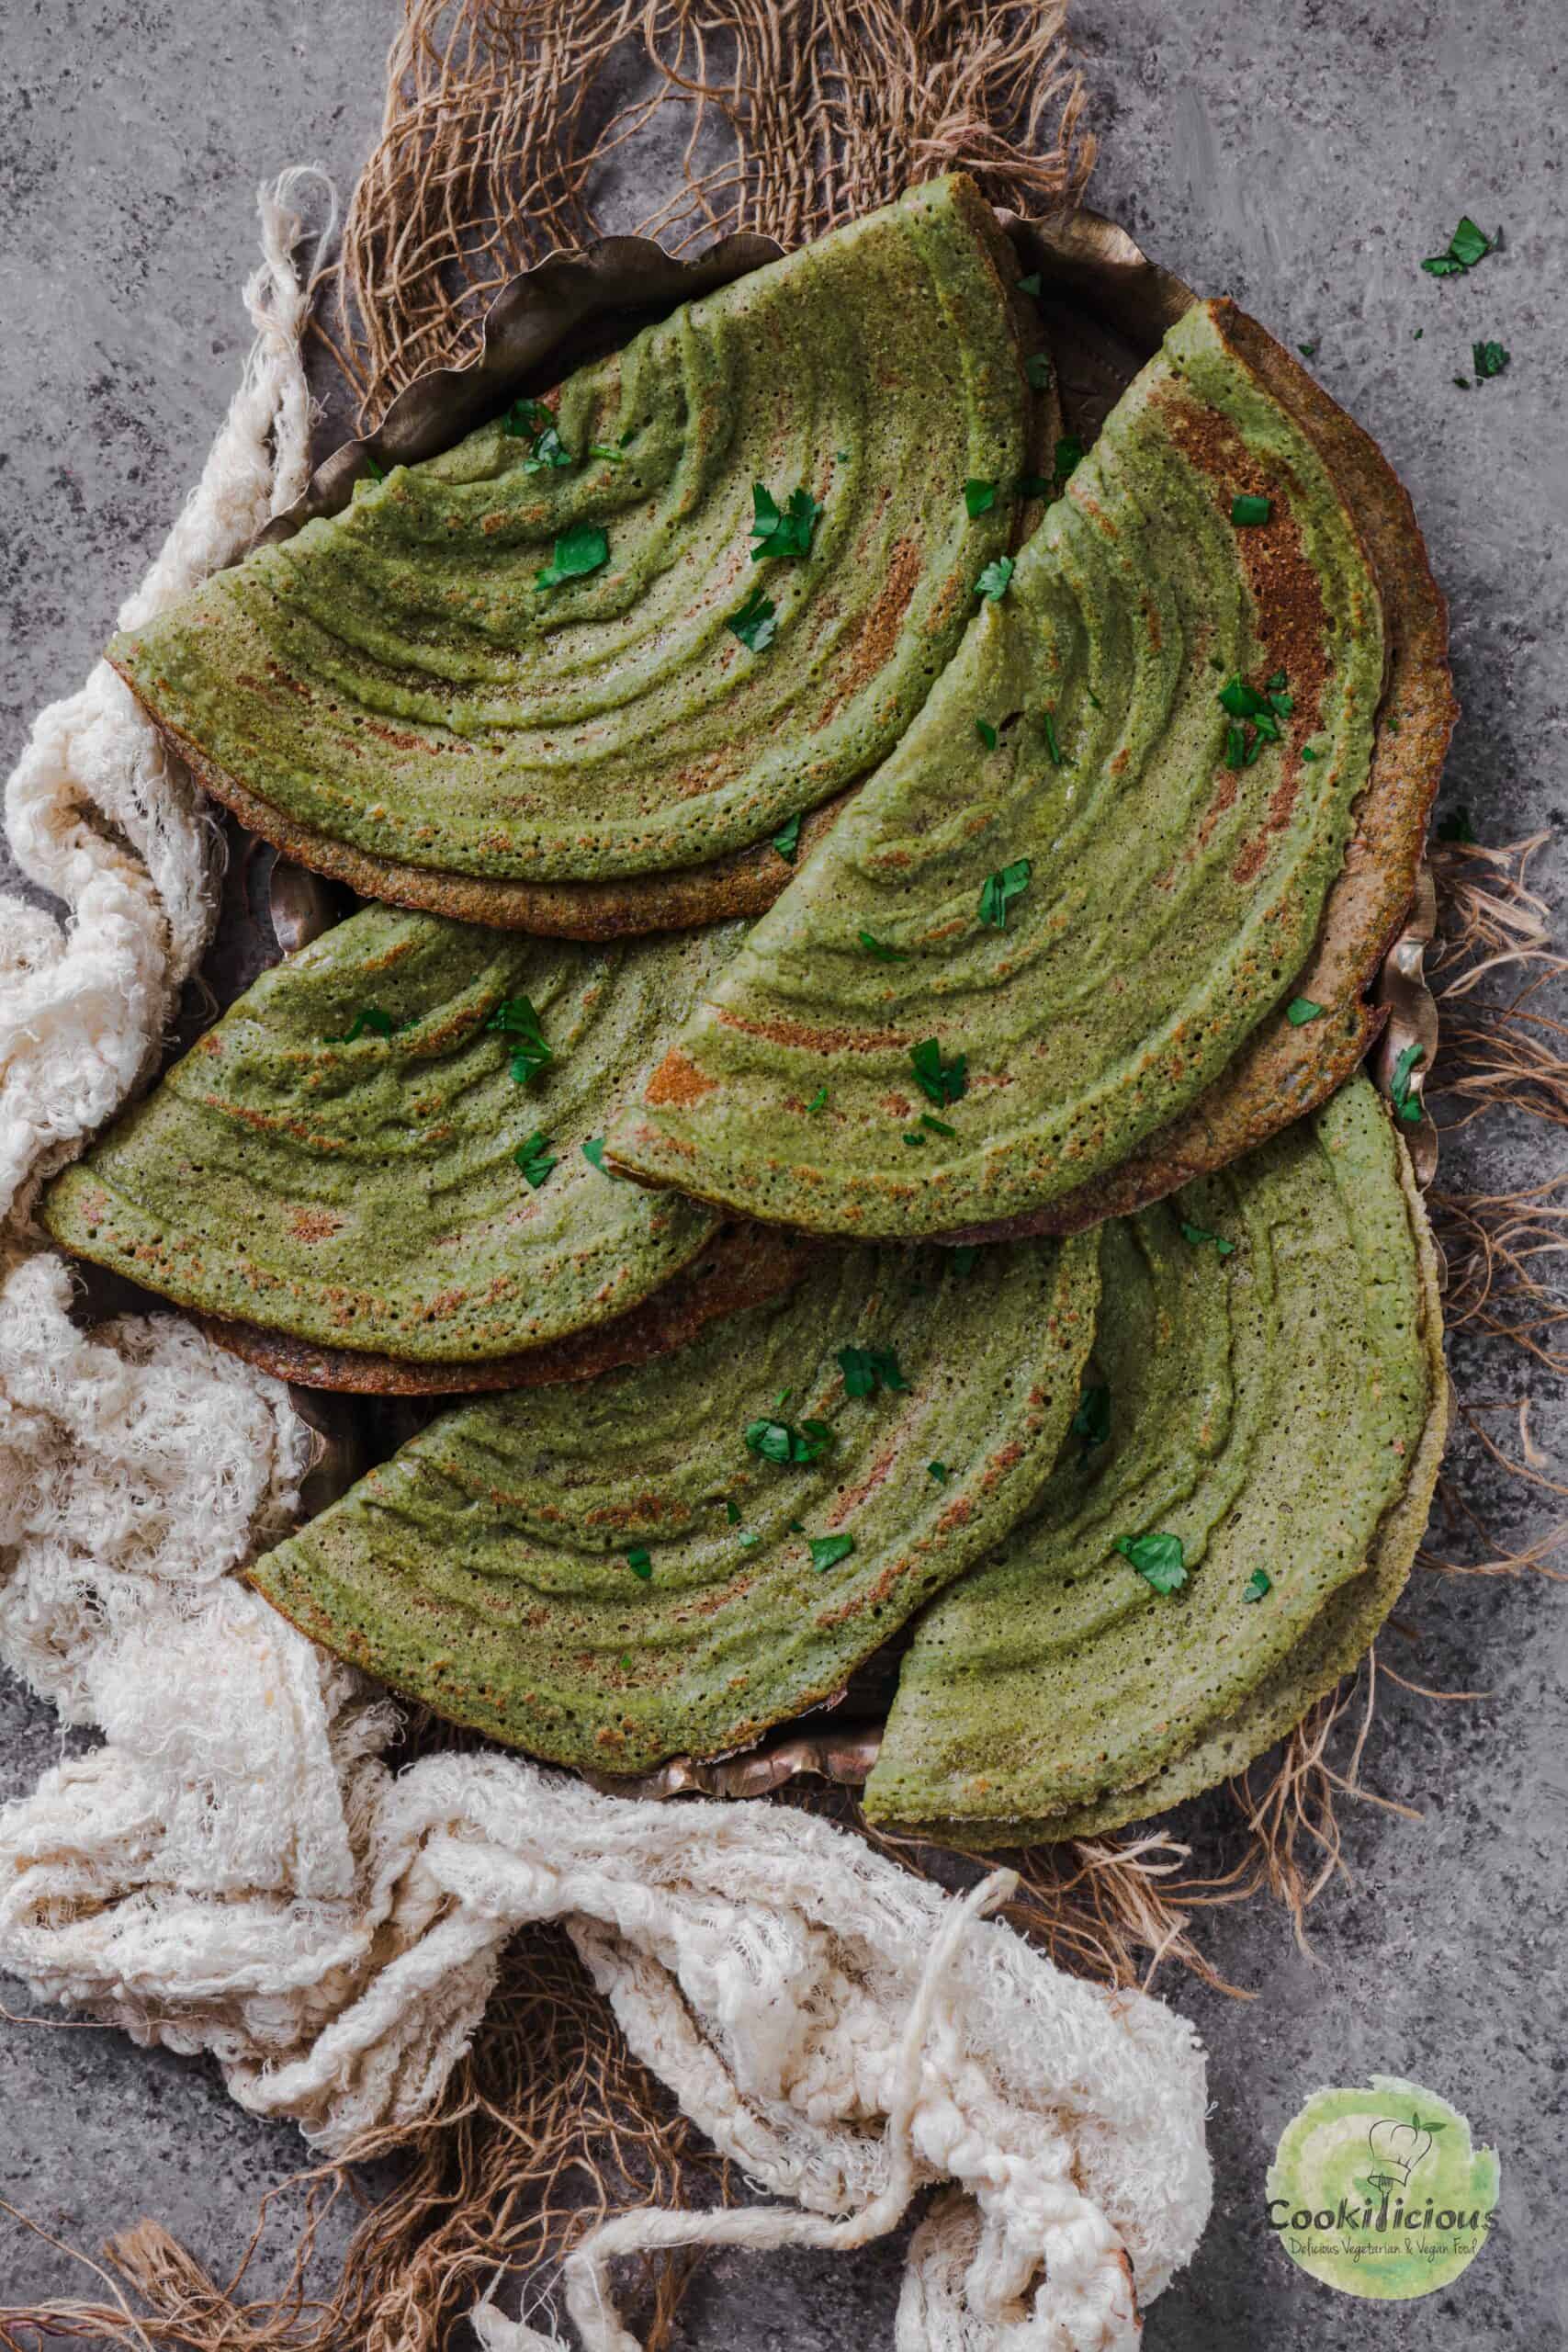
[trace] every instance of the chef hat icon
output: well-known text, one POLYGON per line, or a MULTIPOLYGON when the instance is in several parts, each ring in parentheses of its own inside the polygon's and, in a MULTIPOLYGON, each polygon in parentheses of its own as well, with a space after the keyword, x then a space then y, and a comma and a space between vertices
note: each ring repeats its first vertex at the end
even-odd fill
POLYGON ((1411 2172, 1434 2146, 1431 2134, 1414 2118, 1407 2123, 1386 2118, 1374 2122, 1368 2132, 1368 2143, 1374 2161, 1403 2186, 1407 2187, 1411 2172))

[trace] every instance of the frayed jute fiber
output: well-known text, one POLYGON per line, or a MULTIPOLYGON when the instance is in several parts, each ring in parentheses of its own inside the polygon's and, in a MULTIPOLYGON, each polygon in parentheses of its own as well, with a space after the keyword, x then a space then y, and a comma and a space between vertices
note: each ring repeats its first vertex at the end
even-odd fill
MULTIPOLYGON (((845 10, 807 0, 412 0, 391 51, 382 135, 353 196, 339 254, 318 286, 316 325, 367 427, 415 376, 473 356, 486 303, 507 278, 555 249, 592 240, 619 151, 655 125, 678 130, 680 180, 668 202, 637 226, 676 250, 745 228, 795 244, 945 168, 968 168, 996 201, 1032 210, 1077 194, 1093 158, 1082 84, 1065 48, 1065 0, 1032 6, 877 0, 845 10)), ((82 2299, 0 2312, 0 2346, 25 2352, 51 2341, 221 2352, 426 2352, 468 2337, 460 2319, 502 2270, 525 2278, 532 2305, 575 2240, 599 2218, 631 2208, 724 2204, 732 2193, 728 2170, 629 2050, 563 1933, 542 1928, 513 1945, 476 2041, 417 2129, 390 2129, 272 2193, 234 2274, 214 2280, 151 2221, 109 2242, 82 2299), (323 2290, 318 2251, 327 2216, 346 2199, 366 2206, 341 2277, 323 2290), (291 2238, 283 2286, 252 2292, 254 2256, 291 2238), (391 2190, 368 2202, 362 2166, 390 2156, 399 2169, 391 2190)), ((1340 1807, 1370 1795, 1360 1774, 1386 1668, 1375 1654, 1230 1792, 1237 1825, 1224 1866, 1206 1871, 1168 1829, 1011 1856, 1021 1884, 1004 1914, 1070 1970, 1130 1987, 1168 1962, 1230 1991, 1203 1951, 1199 1922, 1208 1910, 1269 1894, 1304 1936, 1308 1907, 1345 1864, 1340 1807)), ((1432 961, 1444 1046, 1426 1097, 1446 1129, 1496 1116, 1568 1125, 1568 1040, 1548 1001, 1566 968, 1529 874, 1539 839, 1503 848, 1455 843, 1438 853, 1442 928, 1432 961)), ((1568 1369, 1568 1331, 1556 1273, 1568 1241, 1568 1179, 1510 1193, 1436 1191, 1431 1201, 1450 1264, 1449 1322, 1501 1389, 1518 1357, 1548 1373, 1568 1369)), ((1558 1571, 1562 1532, 1511 1550, 1445 1486, 1426 1567, 1482 1577, 1558 1571)), ((1559 1498, 1520 1407, 1468 1383, 1460 1409, 1489 1454, 1544 1496, 1559 1498)), ((649 2347, 667 2346, 691 2256, 649 2257, 637 2313, 649 2347)), ((953 1880, 953 1858, 875 1836, 909 1868, 953 1880)), ((795 1789, 788 1799, 865 1827, 843 1792, 795 1789)), ((438 1746, 448 1735, 426 1725, 413 1744, 438 1746)))

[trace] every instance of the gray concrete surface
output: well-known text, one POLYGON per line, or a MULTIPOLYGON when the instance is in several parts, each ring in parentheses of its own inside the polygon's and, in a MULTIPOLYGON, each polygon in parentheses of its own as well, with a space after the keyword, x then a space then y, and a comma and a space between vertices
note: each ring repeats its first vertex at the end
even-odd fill
MULTIPOLYGON (((1555 2346, 1568 2338, 1559 2188, 1568 2160, 1563 2069, 1568 1622, 1560 1588, 1423 1577, 1407 1596, 1388 1654, 1412 1680, 1489 1695, 1452 1708, 1391 1688, 1366 1763, 1370 1783, 1422 1817, 1352 1809, 1348 1851, 1354 1876, 1315 1912, 1310 1961, 1267 1905, 1214 1916, 1202 1931, 1214 1962, 1255 1997, 1241 2005, 1168 1975, 1162 1988, 1198 2021, 1211 2046, 1217 2207, 1198 2262, 1149 2316, 1156 2352, 1555 2346), (1455 2101, 1503 2158, 1502 2225, 1458 2288, 1410 2307, 1356 2304, 1296 2275, 1259 2226, 1263 2170, 1280 2128, 1314 2086, 1404 2073, 1455 2101)), ((1465 708, 1447 791, 1491 841, 1547 828, 1542 878, 1563 904, 1564 709, 1568 700, 1562 125, 1568 27, 1560 0, 1497 0, 1483 10, 1404 0, 1080 0, 1079 34, 1104 144, 1094 196, 1201 288, 1232 289, 1291 342, 1315 342, 1323 381, 1381 437, 1409 482, 1453 606, 1457 676, 1465 708), (1507 232, 1506 253, 1446 287, 1418 271, 1464 210, 1507 232), (1478 335, 1510 345, 1510 371, 1470 391, 1451 383, 1478 335)), ((253 252, 251 189, 283 162, 319 158, 346 180, 373 127, 394 0, 9 0, 1 112, 0 593, 7 620, 0 722, 7 754, 34 704, 73 684, 196 469, 243 349, 236 287, 253 252)), ((108 2033, 0 2029, 0 2191, 56 2235, 87 2245, 151 2211, 220 2270, 244 2240, 258 2191, 294 2168, 298 2141, 241 2116, 207 2066, 140 2052, 108 2033)), ((709 2267, 687 2306, 685 2352, 824 2352, 891 2344, 897 2249, 840 2264, 807 2257, 709 2267)), ((1448 1150, 1457 1189, 1549 1172, 1539 1131, 1472 1128, 1448 1150)), ((58 1751, 53 1720, 16 1687, 0 1685, 0 1795, 25 1789, 58 1751)), ((0 2219, 0 2305, 87 2286, 59 2254, 0 2219)), ((1546 1379, 1464 1352, 1471 1394, 1538 1399, 1535 1430, 1563 1473, 1562 1398, 1546 1379)), ((1452 1470, 1457 1488, 1514 1541, 1541 1521, 1463 1439, 1452 1470)), ((1224 1805, 1189 1807, 1180 1826, 1208 1860, 1236 1851, 1224 1805)))

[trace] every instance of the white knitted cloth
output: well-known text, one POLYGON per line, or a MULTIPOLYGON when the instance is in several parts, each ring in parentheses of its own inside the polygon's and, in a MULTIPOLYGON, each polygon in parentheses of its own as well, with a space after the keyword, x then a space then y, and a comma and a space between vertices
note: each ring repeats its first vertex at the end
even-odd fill
MULTIPOLYGON (((592 2233, 567 2264, 567 2307, 587 2352, 636 2352, 610 2301, 606 2264, 618 2253, 678 2243, 857 2245, 894 2225, 924 2183, 954 2184, 914 2236, 897 2331, 899 2352, 1106 2352, 1138 2341, 1138 2310, 1192 2254, 1209 2211, 1202 2053, 1189 2026, 1156 2002, 1067 1979, 1022 1940, 822 1822, 773 1804, 634 1804, 505 1756, 431 1757, 395 1775, 385 1760, 397 1709, 296 1633, 234 1575, 295 1517, 310 1441, 282 1386, 223 1353, 175 1315, 127 1318, 87 1336, 70 1323, 68 1271, 14 1229, 0 1303, 0 1658, 106 1742, 0 1813, 0 1961, 43 1998, 81 2005, 144 2042, 215 2054, 236 2099, 341 2152, 367 2128, 426 2113, 481 2017, 506 1940, 524 1924, 561 1918, 635 2048, 709 2136, 782 2205, 716 2214, 631 2213, 592 2233)), ((112 676, 100 667, 82 695, 43 715, 9 794, 10 823, 28 868, 67 896, 73 929, 6 907, 0 962, 0 1198, 8 1201, 115 1111, 153 1055, 174 987, 194 967, 212 915, 201 810, 112 676), (79 812, 88 803, 110 818, 138 854, 107 839, 79 812)), ((203 481, 131 612, 148 612, 229 555, 299 485, 306 413, 286 188, 263 203, 267 263, 250 290, 259 345, 203 481)), ((485 2304, 474 2321, 491 2352, 536 2352, 547 2340, 485 2304)))

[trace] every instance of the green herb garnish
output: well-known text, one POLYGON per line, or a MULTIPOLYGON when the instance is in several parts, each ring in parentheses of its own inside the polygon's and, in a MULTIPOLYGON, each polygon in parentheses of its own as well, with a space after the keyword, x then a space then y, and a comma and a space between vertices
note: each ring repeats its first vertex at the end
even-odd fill
POLYGON ((1213 1245, 1222 1258, 1233 1253, 1236 1246, 1235 1242, 1192 1222, 1181 1220, 1180 1228, 1183 1238, 1192 1246, 1213 1245))
POLYGON ((611 1177, 611 1181, 615 1181, 604 1165, 605 1138, 602 1136, 585 1140, 581 1147, 583 1157, 598 1172, 611 1177))
POLYGON ((1086 1452, 1107 1442, 1111 1433, 1111 1392, 1108 1385, 1099 1384, 1086 1386, 1082 1391, 1071 1425, 1071 1432, 1081 1440, 1086 1452))
POLYGON ((805 1105, 806 1114, 814 1114, 826 1108, 829 1101, 829 1090, 825 1083, 818 1091, 812 1099, 805 1105))
POLYGON ((910 1060, 918 1083, 929 1101, 940 1106, 952 1104, 963 1097, 967 1088, 966 1056, 961 1053, 949 1061, 944 1060, 938 1039, 933 1036, 922 1041, 910 1050, 910 1060))
POLYGON ((364 458, 367 474, 371 481, 378 483, 386 480, 386 472, 372 454, 367 451, 364 458))
POLYGON ((741 1518, 739 1508, 733 1498, 728 1498, 726 1504, 727 1521, 731 1525, 739 1525, 741 1518))
POLYGON ((1077 435, 1066 435, 1057 439, 1054 456, 1054 473, 1052 488, 1059 494, 1086 454, 1086 447, 1077 435))
POLYGON ((1477 341, 1472 345, 1472 363, 1477 381, 1498 377, 1510 364, 1511 353, 1495 340, 1477 341))
POLYGON ((541 432, 534 444, 532 452, 524 464, 524 473, 533 474, 550 469, 570 469, 575 461, 562 441, 553 423, 541 432))
POLYGON ((947 1482, 950 1475, 947 1465, 936 1459, 927 1464, 927 1474, 938 1484, 944 1487, 947 1482))
POLYGON ((626 1555, 627 1565, 635 1576, 644 1581, 651 1580, 652 1565, 650 1553, 646 1546, 637 1545, 628 1550, 626 1555))
POLYGON ((1043 351, 1027 355, 1024 363, 1024 370, 1027 382, 1031 388, 1038 391, 1048 390, 1053 382, 1053 373, 1050 359, 1043 351))
POLYGON ((985 567, 975 583, 975 594, 990 601, 999 601, 1006 594, 1013 574, 1014 559, 1002 555, 985 567))
POLYGON ((751 590, 738 611, 728 618, 726 626, 750 651, 760 652, 771 645, 776 633, 776 606, 764 594, 759 584, 751 590))
POLYGON ((987 751, 993 752, 997 749, 998 739, 998 729, 994 724, 985 719, 976 718, 976 724, 977 734, 987 751))
POLYGON ((622 448, 599 443, 591 443, 586 455, 618 465, 626 462, 622 448))
POLYGON ((1252 765, 1265 743, 1282 741, 1281 719, 1291 715, 1294 700, 1285 689, 1284 674, 1277 672, 1262 692, 1238 674, 1230 678, 1220 691, 1218 700, 1231 720, 1225 734, 1225 761, 1228 767, 1238 768, 1252 765))
POLYGON ((558 1163, 557 1159, 548 1155, 548 1141, 543 1131, 536 1131, 514 1150, 513 1157, 531 1189, 537 1190, 547 1180, 558 1163))
POLYGON ((907 1391, 908 1385, 902 1373, 893 1351, 850 1345, 839 1350, 837 1359, 842 1374, 847 1396, 856 1398, 869 1397, 884 1387, 892 1393, 907 1391))
POLYGON ((521 398, 513 402, 502 420, 502 431, 509 437, 535 440, 541 432, 555 427, 555 415, 547 404, 536 399, 521 398))
POLYGON ((1032 298, 1039 298, 1042 288, 1042 278, 1039 271, 1021 277, 1016 281, 1017 290, 1032 298))
POLYGON ((1055 732, 1054 714, 1046 710, 1042 717, 1042 724, 1048 753, 1054 765, 1060 767, 1069 763, 1062 751, 1055 732))
POLYGON ((745 1445, 764 1459, 781 1465, 813 1462, 829 1450, 834 1442, 832 1430, 820 1420, 807 1419, 797 1427, 772 1419, 759 1419, 749 1424, 745 1431, 745 1445))
POLYGON ((1475 844, 1477 841, 1468 807, 1461 806, 1450 816, 1441 820, 1437 827, 1437 837, 1440 842, 1466 845, 1475 844))
POLYGON ((854 1539, 848 1535, 835 1535, 818 1539, 807 1539, 813 1569, 820 1572, 829 1568, 853 1553, 855 1548, 854 1539))
POLYGON ((802 818, 800 812, 795 812, 772 839, 772 844, 777 853, 788 862, 793 862, 798 849, 802 818))
POLYGON ((1272 502, 1266 495, 1239 494, 1233 498, 1231 508, 1231 519, 1234 525, 1240 526, 1258 526, 1269 521, 1272 502))
POLYGON ((1412 1075, 1417 1064, 1425 1059, 1425 1050, 1419 1043, 1412 1043, 1400 1054, 1392 1075, 1390 1091, 1392 1102, 1400 1120, 1407 1125, 1419 1123, 1422 1111, 1421 1100, 1412 1091, 1412 1075))
POLYGON ((753 485, 754 519, 750 527, 752 560, 809 556, 815 526, 823 510, 803 485, 791 493, 786 508, 781 509, 764 484, 758 482, 753 485))
POLYGON ((858 934, 861 944, 876 959, 885 963, 909 960, 908 952, 891 947, 879 941, 868 932, 863 929, 858 934))
POLYGON ((605 532, 598 526, 579 524, 556 539, 552 562, 536 573, 536 585, 543 589, 552 589, 571 579, 586 576, 603 567, 608 561, 608 543, 605 532))
POLYGON ((922 1128, 947 1139, 956 1139, 958 1131, 954 1127, 928 1112, 921 1114, 920 1124, 922 1128))
POLYGON ((1168 1594, 1177 1590, 1188 1581, 1181 1539, 1161 1532, 1135 1538, 1122 1537, 1116 1539, 1115 1549, 1126 1558, 1140 1576, 1158 1593, 1168 1594))
POLYGON ((1314 341, 1298 344, 1298 349, 1301 355, 1310 359, 1315 357, 1318 348, 1318 342, 1314 341))
POLYGON ((1043 499, 1051 497, 1055 486, 1050 478, 1040 474, 1025 473, 1020 477, 1016 496, 1022 500, 1043 499))
POLYGON ((363 1035, 368 1033, 384 1039, 391 1036, 400 1025, 383 1010, 374 1005, 358 1010, 346 1032, 328 1036, 322 1042, 334 1043, 356 1042, 363 1035))
POLYGON ((495 1007, 485 1024, 487 1030, 502 1032, 511 1041, 511 1075, 517 1083, 527 1086, 554 1058, 552 1049, 543 1036, 539 1015, 526 996, 504 1000, 495 1007))
POLYGON ((925 1136, 918 1129, 902 1131, 901 1140, 908 1148, 925 1148, 925 1136))
POLYGON ((983 886, 979 899, 978 915, 982 924, 1000 930, 1006 928, 1008 906, 1029 887, 1032 876, 1032 862, 1026 857, 991 873, 983 886))
POLYGON ((1287 1022, 1293 1027, 1300 1027, 1321 1016, 1325 1009, 1321 1004, 1306 998, 1298 996, 1292 999, 1286 1010, 1287 1022))
POLYGON ((1260 1567, 1252 1572, 1243 1590, 1242 1598, 1244 1602, 1256 1603, 1264 1599, 1272 1589, 1272 1579, 1265 1570, 1260 1567))
POLYGON ((1501 243, 1501 230, 1495 239, 1489 239, 1470 216, 1462 216, 1444 253, 1423 260, 1420 266, 1426 272, 1438 277, 1466 273, 1501 243))
POLYGON ((963 493, 969 519, 976 519, 995 506, 998 488, 995 481, 979 478, 971 478, 964 482, 963 493))

